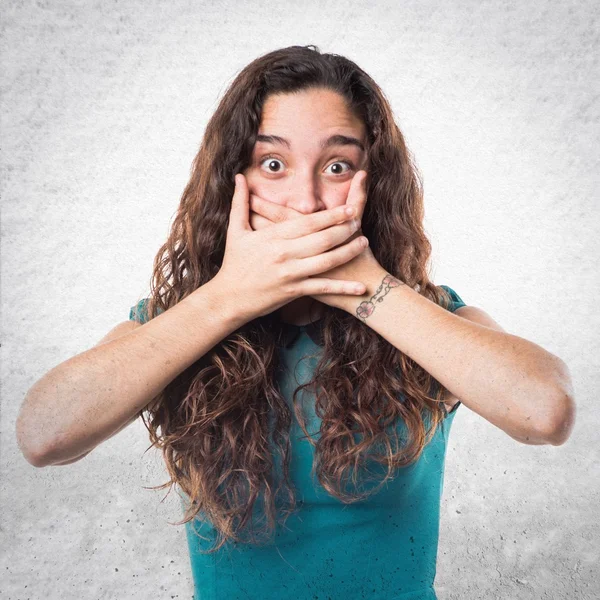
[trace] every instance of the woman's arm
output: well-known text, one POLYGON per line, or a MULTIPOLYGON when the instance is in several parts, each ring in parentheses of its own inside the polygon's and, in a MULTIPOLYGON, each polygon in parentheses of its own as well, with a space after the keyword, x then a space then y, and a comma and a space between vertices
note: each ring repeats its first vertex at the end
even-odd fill
POLYGON ((209 282, 174 306, 143 325, 125 322, 118 325, 96 346, 56 366, 35 383, 27 393, 19 412, 16 424, 17 443, 29 463, 38 467, 75 462, 134 420, 142 409, 166 387, 172 380, 243 323, 228 295, 209 282))
POLYGON ((480 308, 477 318, 470 318, 474 310, 454 314, 429 300, 382 269, 379 269, 363 280, 367 286, 367 293, 361 298, 343 298, 339 301, 347 311, 360 318, 389 342, 419 364, 466 406, 514 438, 526 443, 560 445, 568 439, 574 424, 576 410, 571 379, 567 366, 561 359, 531 341, 479 323, 485 314, 480 308), (386 292, 382 283, 387 277, 399 282, 386 292))

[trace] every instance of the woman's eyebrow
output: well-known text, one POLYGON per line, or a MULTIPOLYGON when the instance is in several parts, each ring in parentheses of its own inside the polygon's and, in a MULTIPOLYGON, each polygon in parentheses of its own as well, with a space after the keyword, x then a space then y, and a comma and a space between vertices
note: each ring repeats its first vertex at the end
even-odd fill
MULTIPOLYGON (((365 150, 363 143, 358 139, 354 137, 339 134, 335 134, 320 142, 320 148, 325 149, 334 146, 345 146, 349 145, 356 146, 363 151, 365 150)), ((275 135, 258 134, 255 142, 262 142, 274 144, 280 144, 284 145, 289 149, 291 149, 291 145, 288 140, 279 136, 275 135)))

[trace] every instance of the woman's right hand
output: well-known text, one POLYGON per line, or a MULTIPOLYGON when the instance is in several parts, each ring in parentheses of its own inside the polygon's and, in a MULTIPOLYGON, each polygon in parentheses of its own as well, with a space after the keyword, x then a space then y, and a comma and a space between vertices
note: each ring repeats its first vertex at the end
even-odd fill
POLYGON ((353 215, 347 215, 345 205, 277 223, 267 228, 255 231, 251 227, 249 221, 249 191, 247 181, 243 174, 237 174, 222 266, 213 280, 227 294, 235 297, 235 304, 246 322, 268 314, 299 297, 322 294, 339 294, 362 295, 366 289, 363 282, 314 277, 352 259, 364 250, 358 238, 343 244, 358 228, 352 224, 353 215))

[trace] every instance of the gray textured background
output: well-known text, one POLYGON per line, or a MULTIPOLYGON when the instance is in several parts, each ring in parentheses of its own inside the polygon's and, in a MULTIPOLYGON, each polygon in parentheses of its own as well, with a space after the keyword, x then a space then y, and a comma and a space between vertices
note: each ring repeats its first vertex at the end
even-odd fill
POLYGON ((190 2, 2 2, 2 368, 0 596, 11 600, 74 599, 192 598, 192 581, 183 527, 168 525, 181 518, 178 496, 141 489, 166 481, 160 457, 154 450, 142 456, 149 442, 143 425, 137 422, 72 466, 35 469, 19 454, 14 433, 16 413, 28 388, 50 368, 95 344, 113 325, 128 318, 129 307, 147 293, 154 255, 165 238, 208 119, 226 86, 243 66, 262 53, 291 44, 310 44, 351 57, 381 84, 425 178, 427 230, 434 246, 434 281, 452 286, 467 303, 487 310, 507 331, 535 342, 567 361, 573 375, 578 406, 577 423, 570 440, 562 447, 522 445, 465 407, 458 409, 448 449, 436 585, 440 600, 597 598, 599 545, 598 360, 599 341, 598 94, 599 9, 596 2, 369 2, 190 2))

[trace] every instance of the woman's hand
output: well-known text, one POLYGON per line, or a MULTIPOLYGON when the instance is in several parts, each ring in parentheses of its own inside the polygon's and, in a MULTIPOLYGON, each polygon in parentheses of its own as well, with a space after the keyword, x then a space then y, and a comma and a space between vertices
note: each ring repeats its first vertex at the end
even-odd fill
MULTIPOLYGON (((380 274, 385 272, 374 256, 368 245, 357 255, 348 261, 320 274, 319 277, 344 280, 359 281, 367 284, 380 274)), ((296 210, 266 200, 258 196, 250 194, 250 224, 253 230, 257 230, 287 220, 305 216, 296 210)), ((366 171, 362 170, 354 175, 347 198, 346 205, 354 206, 356 213, 355 218, 361 221, 367 199, 366 194, 366 171)), ((328 305, 348 310, 350 306, 356 307, 360 302, 361 297, 338 294, 310 294, 310 296, 328 305)), ((363 236, 361 228, 349 237, 344 243, 363 236)))
POLYGON ((311 295, 320 296, 323 292, 344 295, 361 296, 365 290, 364 286, 357 288, 361 281, 323 277, 322 273, 348 261, 363 250, 356 240, 348 242, 348 238, 356 231, 351 222, 351 215, 346 214, 347 207, 343 206, 275 223, 261 231, 253 230, 250 223, 250 205, 248 184, 244 174, 236 174, 236 185, 232 200, 224 254, 222 266, 212 281, 225 293, 234 297, 239 314, 247 321, 263 316, 300 297, 311 295))

